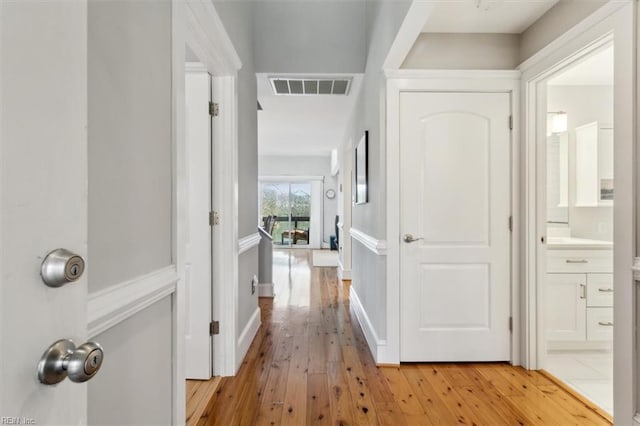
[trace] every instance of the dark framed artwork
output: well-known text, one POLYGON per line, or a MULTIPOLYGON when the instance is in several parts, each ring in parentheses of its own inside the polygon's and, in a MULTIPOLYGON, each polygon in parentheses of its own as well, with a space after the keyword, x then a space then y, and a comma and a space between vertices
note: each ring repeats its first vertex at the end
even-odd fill
POLYGON ((368 202, 368 131, 365 131, 363 136, 356 146, 355 151, 355 204, 363 204, 368 202))

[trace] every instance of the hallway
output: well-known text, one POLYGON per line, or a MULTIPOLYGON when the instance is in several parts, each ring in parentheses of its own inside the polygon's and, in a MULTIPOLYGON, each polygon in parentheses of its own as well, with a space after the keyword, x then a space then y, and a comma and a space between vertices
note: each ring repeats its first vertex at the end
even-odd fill
POLYGON ((600 425, 609 423, 542 375, 504 364, 404 364, 400 367, 375 367, 356 317, 350 312, 348 297, 349 284, 338 282, 334 268, 316 268, 310 266, 310 250, 295 249, 274 251, 275 299, 261 299, 262 325, 236 377, 224 378, 198 425, 288 425, 321 424, 344 425, 438 425, 465 424, 508 425, 523 424, 600 425))

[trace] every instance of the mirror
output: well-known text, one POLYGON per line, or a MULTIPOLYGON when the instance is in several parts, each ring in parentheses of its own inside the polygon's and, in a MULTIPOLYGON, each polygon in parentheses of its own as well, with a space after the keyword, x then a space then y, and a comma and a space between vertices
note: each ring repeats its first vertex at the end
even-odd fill
POLYGON ((569 224, 569 208, 568 204, 569 194, 569 162, 568 131, 557 133, 551 133, 547 138, 547 223, 562 224, 569 224))

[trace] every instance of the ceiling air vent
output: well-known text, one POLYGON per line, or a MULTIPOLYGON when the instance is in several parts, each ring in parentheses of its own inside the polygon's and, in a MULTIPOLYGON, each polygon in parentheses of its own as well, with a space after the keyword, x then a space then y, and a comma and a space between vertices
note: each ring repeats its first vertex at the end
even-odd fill
POLYGON ((317 78, 313 79, 307 78, 283 78, 271 77, 270 80, 275 95, 311 96, 316 95, 348 95, 352 78, 338 78, 334 79, 322 78, 317 78))

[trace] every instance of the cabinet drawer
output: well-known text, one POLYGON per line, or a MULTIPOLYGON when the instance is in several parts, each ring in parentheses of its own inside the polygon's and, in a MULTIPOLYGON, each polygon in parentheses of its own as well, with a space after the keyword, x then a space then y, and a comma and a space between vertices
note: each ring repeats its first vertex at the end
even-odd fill
POLYGON ((586 278, 587 284, 587 307, 613 307, 613 274, 587 274, 586 278))
POLYGON ((613 252, 610 250, 547 250, 547 272, 564 273, 576 273, 581 272, 586 273, 590 272, 609 273, 613 273, 613 252))
POLYGON ((613 341, 613 308, 603 308, 593 307, 591 308, 587 308, 587 341, 613 341))

